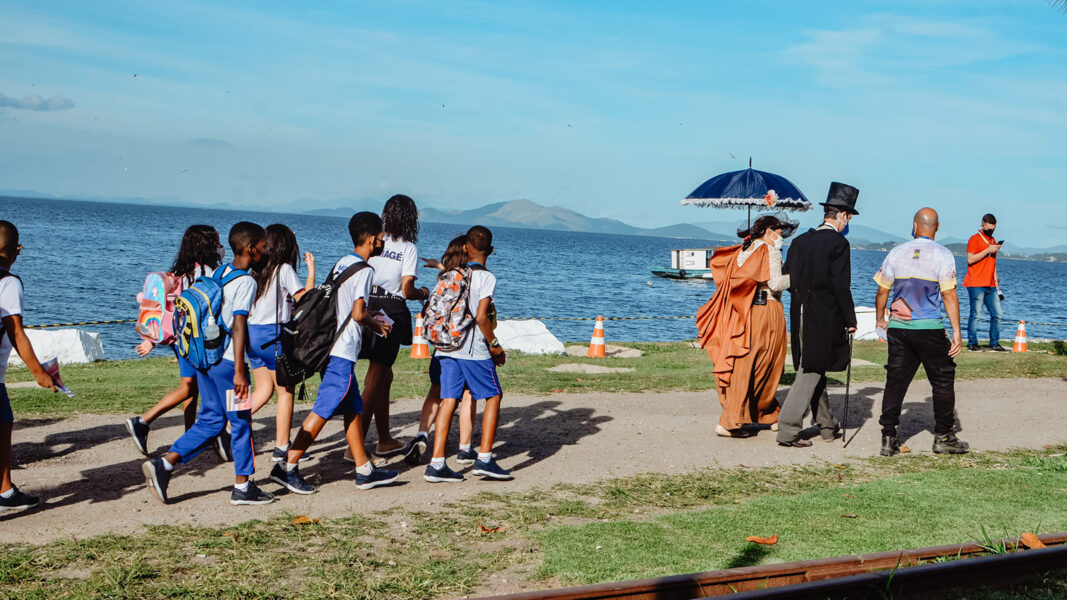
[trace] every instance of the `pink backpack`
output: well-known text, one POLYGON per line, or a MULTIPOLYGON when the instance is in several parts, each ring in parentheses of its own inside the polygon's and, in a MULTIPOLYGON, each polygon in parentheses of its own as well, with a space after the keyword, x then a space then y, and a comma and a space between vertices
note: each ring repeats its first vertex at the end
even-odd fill
POLYGON ((145 339, 159 345, 168 345, 174 343, 176 336, 172 325, 175 299, 184 289, 184 279, 167 272, 151 272, 146 277, 142 292, 138 294, 139 311, 136 327, 137 332, 145 339))

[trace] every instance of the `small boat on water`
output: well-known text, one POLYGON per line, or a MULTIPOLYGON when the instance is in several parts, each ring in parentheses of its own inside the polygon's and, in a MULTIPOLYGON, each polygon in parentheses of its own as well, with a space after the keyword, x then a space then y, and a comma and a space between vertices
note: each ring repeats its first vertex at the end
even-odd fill
POLYGON ((661 277, 672 279, 713 279, 709 265, 710 259, 716 248, 712 247, 704 247, 692 249, 671 249, 671 267, 650 267, 651 274, 661 277))

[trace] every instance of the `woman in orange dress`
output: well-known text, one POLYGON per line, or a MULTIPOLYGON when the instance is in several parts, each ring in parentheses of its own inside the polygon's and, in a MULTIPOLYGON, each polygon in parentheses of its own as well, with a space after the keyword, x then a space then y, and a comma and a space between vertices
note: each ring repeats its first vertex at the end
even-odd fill
POLYGON ((722 414, 715 433, 727 437, 747 437, 751 434, 741 426, 747 423, 759 423, 775 429, 780 408, 775 396, 785 366, 787 333, 780 293, 789 287, 789 276, 782 273, 782 243, 796 230, 798 223, 781 214, 758 217, 740 245, 716 249, 709 264, 717 287, 715 294, 698 312, 697 324, 700 342, 712 360, 722 414))

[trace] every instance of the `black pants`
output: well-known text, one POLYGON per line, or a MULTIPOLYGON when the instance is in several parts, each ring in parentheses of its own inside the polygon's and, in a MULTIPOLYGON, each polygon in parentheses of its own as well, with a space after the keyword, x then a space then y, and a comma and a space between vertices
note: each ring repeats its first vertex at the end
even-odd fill
POLYGON ((948 354, 950 343, 943 329, 913 330, 890 328, 888 332, 888 352, 887 379, 883 397, 880 423, 884 435, 895 435, 900 419, 902 403, 909 386, 920 364, 924 367, 932 388, 935 427, 934 434, 945 434, 953 431, 955 398, 954 381, 956 364, 948 354))

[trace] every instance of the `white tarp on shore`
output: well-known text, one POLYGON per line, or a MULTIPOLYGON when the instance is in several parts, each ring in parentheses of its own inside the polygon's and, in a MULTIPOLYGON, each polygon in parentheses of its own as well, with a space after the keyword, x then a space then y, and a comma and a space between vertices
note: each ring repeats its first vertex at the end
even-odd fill
POLYGON ((857 322, 857 329, 853 339, 860 340, 875 340, 879 339, 876 332, 876 321, 875 308, 864 306, 856 306, 855 310, 857 322))
POLYGON ((564 346, 547 328, 540 320, 505 320, 498 322, 495 332, 505 350, 516 350, 528 354, 553 354, 558 355, 564 353, 564 346))
MULTIPOLYGON (((92 333, 76 329, 25 329, 27 335, 39 360, 43 362, 53 357, 57 358, 60 365, 66 364, 85 363, 106 359, 100 338, 100 333, 92 333)), ((23 362, 19 358, 17 352, 13 350, 9 362, 10 366, 22 366, 23 362)))

